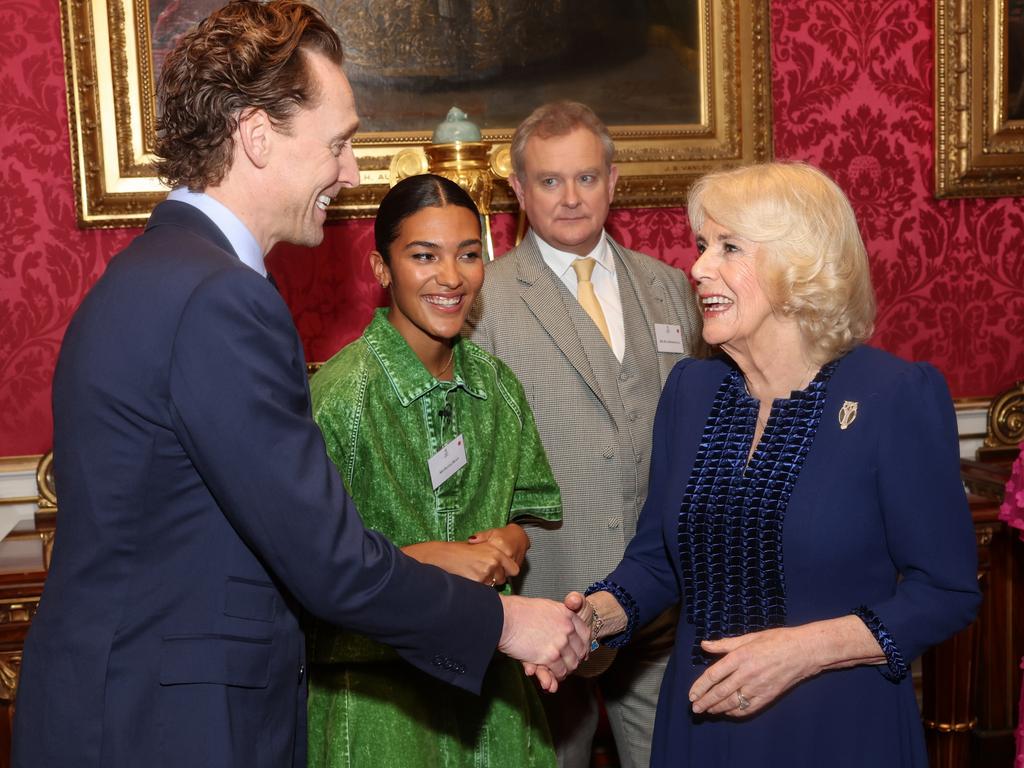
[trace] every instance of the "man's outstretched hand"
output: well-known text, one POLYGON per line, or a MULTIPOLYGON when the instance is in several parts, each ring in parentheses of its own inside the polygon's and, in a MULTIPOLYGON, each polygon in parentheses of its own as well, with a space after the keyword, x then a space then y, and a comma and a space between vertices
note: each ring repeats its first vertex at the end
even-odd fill
POLYGON ((501 596, 504 615, 504 623, 497 650, 522 662, 527 675, 535 675, 542 688, 550 692, 557 690, 557 683, 574 670, 589 651, 590 628, 578 615, 559 603, 550 600, 515 596, 501 596))

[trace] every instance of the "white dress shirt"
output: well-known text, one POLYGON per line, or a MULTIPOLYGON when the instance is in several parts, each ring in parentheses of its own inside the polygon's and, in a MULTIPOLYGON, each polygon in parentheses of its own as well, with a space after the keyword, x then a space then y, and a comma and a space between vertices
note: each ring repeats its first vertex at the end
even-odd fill
MULTIPOLYGON (((622 363, 624 352, 624 324, 622 307, 616 272, 615 260, 606 237, 603 233, 600 241, 587 256, 594 259, 596 263, 591 279, 597 297, 605 317, 611 340, 611 348, 617 359, 622 363)), ((578 281, 575 271, 571 265, 580 256, 554 248, 531 231, 544 261, 565 285, 571 294, 576 298, 578 281)))

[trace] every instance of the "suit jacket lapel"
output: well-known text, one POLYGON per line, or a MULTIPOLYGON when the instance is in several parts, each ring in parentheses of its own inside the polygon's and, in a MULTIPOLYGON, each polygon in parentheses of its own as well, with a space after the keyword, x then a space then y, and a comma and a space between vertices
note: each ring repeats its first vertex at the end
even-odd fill
POLYGON ((562 353, 598 398, 607 406, 579 336, 565 306, 558 281, 559 279, 545 263, 535 243, 531 231, 518 247, 521 253, 517 261, 518 278, 521 284, 521 296, 542 327, 551 337, 562 353))
MULTIPOLYGON (((653 342, 657 348, 655 325, 659 323, 673 323, 668 313, 668 299, 666 289, 659 276, 647 269, 642 261, 633 259, 630 253, 609 237, 609 242, 618 259, 623 266, 636 292, 640 307, 644 317, 644 321, 653 342)), ((676 361, 671 355, 657 354, 659 372, 663 382, 676 361)), ((622 286, 620 281, 620 292, 622 286)))

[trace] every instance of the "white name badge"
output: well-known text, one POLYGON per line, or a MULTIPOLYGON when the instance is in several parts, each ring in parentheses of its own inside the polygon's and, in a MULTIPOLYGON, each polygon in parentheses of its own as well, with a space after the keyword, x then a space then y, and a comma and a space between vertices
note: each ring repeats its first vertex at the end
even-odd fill
POLYGON ((655 333, 658 352, 685 353, 681 331, 681 327, 676 324, 655 324, 655 333))
POLYGON ((429 459, 428 464, 432 485, 435 490, 453 475, 467 464, 467 459, 463 436, 460 434, 429 459))

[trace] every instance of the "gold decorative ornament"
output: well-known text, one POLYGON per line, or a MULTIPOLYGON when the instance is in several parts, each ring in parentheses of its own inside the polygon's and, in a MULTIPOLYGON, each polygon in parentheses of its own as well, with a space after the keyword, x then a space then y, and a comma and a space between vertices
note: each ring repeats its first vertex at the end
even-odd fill
POLYGON ((22 658, 20 652, 0 654, 0 701, 10 703, 15 701, 22 658))
POLYGON ((1020 380, 1011 388, 999 394, 992 400, 987 413, 987 433, 983 444, 978 453, 979 458, 1000 458, 1012 460, 1016 457, 1020 444, 1024 442, 1024 380, 1020 380))
POLYGON ((858 402, 854 401, 844 401, 839 413, 839 422, 841 430, 845 430, 856 420, 858 409, 858 402))
POLYGON ((922 721, 924 729, 933 730, 943 733, 964 733, 972 730, 977 726, 978 720, 976 717, 966 722, 948 723, 942 723, 927 719, 922 721))
MULTIPOLYGON (((505 180, 511 170, 509 145, 495 145, 483 140, 465 141, 457 139, 404 149, 395 155, 389 168, 391 187, 406 177, 429 172, 449 179, 465 189, 476 204, 481 214, 481 230, 485 260, 493 260, 494 256, 490 224, 490 217, 496 180, 505 180)), ((445 120, 435 130, 431 137, 444 139, 464 136, 480 138, 480 130, 466 119, 468 115, 453 106, 445 120)))

